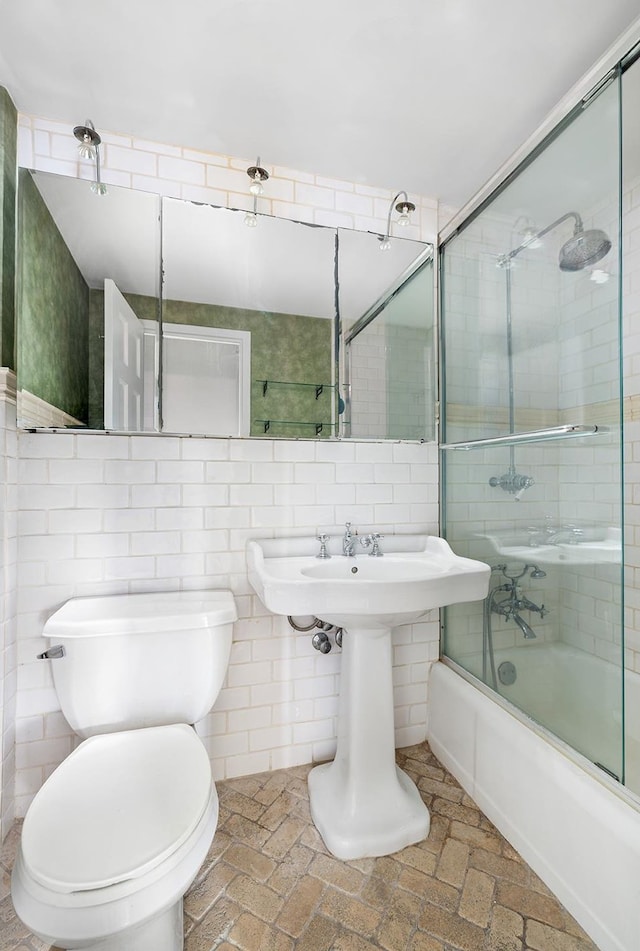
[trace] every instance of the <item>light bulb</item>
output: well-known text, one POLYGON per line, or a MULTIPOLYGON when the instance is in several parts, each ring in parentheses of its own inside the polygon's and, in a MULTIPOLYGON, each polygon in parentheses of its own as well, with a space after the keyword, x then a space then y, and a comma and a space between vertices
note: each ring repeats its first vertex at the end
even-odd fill
POLYGON ((257 174, 249 187, 249 192, 256 197, 262 195, 264 191, 264 189, 260 179, 257 174))
POLYGON ((606 271, 602 269, 595 268, 591 271, 590 278, 591 281, 597 284, 603 284, 608 282, 611 275, 606 271))
POLYGON ((412 202, 405 200, 396 204, 395 209, 399 214, 397 221, 398 225, 405 227, 410 223, 410 214, 415 210, 415 206, 412 202))
POLYGON ((97 195, 102 196, 107 195, 107 189, 106 185, 100 182, 92 182, 90 187, 92 192, 97 195))
POLYGON ((244 223, 248 228, 253 228, 257 227, 258 223, 257 215, 252 212, 247 212, 244 219, 244 223))
POLYGON ((81 157, 85 159, 94 159, 96 152, 90 136, 84 133, 82 141, 78 147, 78 151, 81 157))

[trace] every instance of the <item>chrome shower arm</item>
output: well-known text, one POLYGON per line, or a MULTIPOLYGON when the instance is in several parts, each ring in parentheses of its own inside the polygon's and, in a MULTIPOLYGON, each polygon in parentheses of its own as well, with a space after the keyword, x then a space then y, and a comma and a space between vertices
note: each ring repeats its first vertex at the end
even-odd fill
POLYGON ((574 234, 577 234, 584 230, 584 225, 581 217, 576 211, 569 211, 544 228, 531 235, 527 240, 504 256, 506 260, 511 260, 530 245, 533 241, 543 237, 552 230, 570 218, 574 218, 575 221, 574 234))

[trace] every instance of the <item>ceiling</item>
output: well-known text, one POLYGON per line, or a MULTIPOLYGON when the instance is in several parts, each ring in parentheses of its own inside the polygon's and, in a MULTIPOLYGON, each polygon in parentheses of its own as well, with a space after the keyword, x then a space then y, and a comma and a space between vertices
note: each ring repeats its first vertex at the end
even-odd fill
POLYGON ((76 124, 90 117, 98 129, 250 159, 334 178, 431 196, 450 206, 459 207, 508 159, 560 99, 639 14, 638 0, 538 0, 529 3, 495 0, 305 0, 0 0, 0 79, 20 111, 76 124))

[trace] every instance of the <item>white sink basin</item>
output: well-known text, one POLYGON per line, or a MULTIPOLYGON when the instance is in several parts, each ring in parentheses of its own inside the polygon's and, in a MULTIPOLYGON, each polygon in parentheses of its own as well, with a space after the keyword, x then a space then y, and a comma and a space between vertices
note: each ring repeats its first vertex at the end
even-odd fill
POLYGON ((312 819, 331 853, 343 860, 391 854, 428 836, 430 815, 413 781, 395 765, 392 660, 392 628, 418 619, 432 609, 457 602, 484 599, 488 592, 490 568, 484 563, 456 556, 442 538, 424 535, 385 536, 382 558, 361 554, 350 558, 340 553, 341 538, 333 538, 330 543, 331 559, 318 559, 319 544, 314 537, 251 541, 248 545, 249 581, 266 607, 277 614, 313 616, 343 628, 337 748, 334 761, 314 767, 308 777, 312 819))
POLYGON ((456 556, 443 538, 424 535, 386 536, 383 542, 385 554, 379 558, 363 553, 350 558, 339 553, 326 560, 315 558, 320 546, 314 538, 300 538, 250 541, 248 545, 249 581, 266 607, 275 613, 289 615, 312 615, 342 627, 390 628, 417 620, 431 610, 453 603, 483 599, 487 595, 490 570, 484 563, 456 556))

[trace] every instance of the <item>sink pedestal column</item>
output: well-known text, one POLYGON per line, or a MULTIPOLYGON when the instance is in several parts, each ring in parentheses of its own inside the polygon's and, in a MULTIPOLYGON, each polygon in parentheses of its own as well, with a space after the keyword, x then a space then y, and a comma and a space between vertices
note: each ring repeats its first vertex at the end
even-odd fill
POLYGON ((395 763, 394 716, 391 634, 389 629, 348 628, 344 633, 342 659, 337 751, 333 762, 315 767, 308 776, 312 818, 327 847, 337 858, 345 860, 390 854, 428 836, 430 822, 429 813, 414 783, 395 763))

